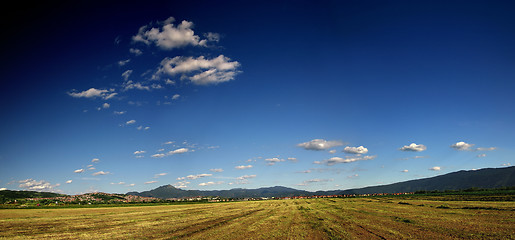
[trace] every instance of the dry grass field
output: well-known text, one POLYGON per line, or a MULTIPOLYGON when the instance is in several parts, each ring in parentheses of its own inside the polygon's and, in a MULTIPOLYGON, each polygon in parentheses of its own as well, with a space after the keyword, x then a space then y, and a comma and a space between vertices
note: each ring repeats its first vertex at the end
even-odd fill
POLYGON ((349 198, 347 199, 305 199, 178 205, 96 208, 30 209, 0 209, 0 239, 196 239, 478 239, 515 239, 515 202, 444 201, 386 198, 349 198))

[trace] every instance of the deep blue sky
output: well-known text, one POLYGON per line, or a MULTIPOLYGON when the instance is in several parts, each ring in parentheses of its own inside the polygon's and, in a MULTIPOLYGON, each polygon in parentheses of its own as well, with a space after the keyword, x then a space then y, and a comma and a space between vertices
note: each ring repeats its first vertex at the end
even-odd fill
POLYGON ((403 181, 461 170, 513 165, 515 126, 515 30, 514 3, 507 1, 339 1, 231 2, 193 1, 186 3, 171 1, 137 3, 113 2, 91 2, 8 6, 2 12, 2 39, 0 145, 0 188, 64 192, 70 194, 94 191, 115 192, 142 191, 169 184, 186 189, 208 189, 253 188, 279 185, 309 190, 343 189, 403 181))

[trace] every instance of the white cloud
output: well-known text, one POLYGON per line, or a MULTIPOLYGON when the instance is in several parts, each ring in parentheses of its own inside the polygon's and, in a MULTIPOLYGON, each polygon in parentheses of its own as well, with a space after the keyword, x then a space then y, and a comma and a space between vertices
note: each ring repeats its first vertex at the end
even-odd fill
POLYGON ((189 45, 196 46, 206 46, 207 40, 201 40, 199 36, 194 34, 193 27, 193 23, 188 21, 184 20, 176 26, 172 23, 176 21, 172 16, 165 21, 160 23, 161 27, 148 29, 151 26, 144 26, 139 29, 138 34, 132 37, 133 42, 142 42, 148 45, 152 43, 161 48, 167 50, 184 47, 189 45))
POLYGON ((215 172, 223 172, 224 170, 220 168, 215 168, 217 169, 210 169, 210 171, 215 172))
POLYGON ((105 100, 112 98, 118 94, 112 91, 114 91, 115 90, 98 89, 94 88, 90 88, 90 89, 80 92, 76 92, 76 90, 72 90, 72 92, 68 92, 68 95, 77 98, 93 98, 91 99, 97 98, 101 98, 105 100))
POLYGON ((225 183, 223 181, 215 182, 209 181, 211 182, 207 182, 198 184, 199 186, 203 186, 216 185, 225 183))
POLYGON ((188 179, 192 180, 205 177, 209 177, 213 175, 211 174, 198 174, 196 175, 189 175, 185 177, 180 177, 176 179, 179 180, 183 180, 188 179))
POLYGON ((425 145, 412 143, 411 144, 406 146, 406 145, 399 149, 399 150, 403 151, 407 151, 420 152, 425 150, 428 148, 425 145))
POLYGON ((239 169, 239 170, 252 168, 254 166, 250 165, 239 165, 241 166, 236 166, 235 169, 239 169))
POLYGON ((131 61, 131 59, 125 59, 127 60, 122 60, 118 61, 118 65, 120 66, 124 66, 125 65, 131 61))
POLYGON ((346 177, 351 179, 359 177, 359 175, 358 174, 355 174, 353 175, 348 176, 346 177))
POLYGON ((165 154, 161 153, 157 154, 155 154, 150 157, 157 158, 161 158, 167 156, 165 154))
POLYGON ((169 141, 162 144, 166 145, 174 144, 174 141, 169 141))
POLYGON ((349 157, 349 156, 344 158, 338 157, 333 157, 329 159, 321 161, 316 161, 313 163, 318 164, 325 164, 331 166, 335 164, 342 163, 349 163, 357 161, 370 160, 374 159, 376 158, 375 154, 374 156, 365 156, 353 157, 349 157))
POLYGON ((502 164, 500 165, 502 166, 511 166, 511 163, 504 163, 502 164))
POLYGON ((438 166, 434 166, 436 167, 429 168, 429 170, 436 171, 440 171, 441 169, 442 168, 438 166))
POLYGON ((147 151, 139 150, 137 151, 136 152, 135 150, 134 155, 141 154, 145 153, 147 151))
POLYGON ((190 150, 187 148, 178 148, 180 149, 173 150, 168 152, 168 155, 181 154, 186 153, 190 150))
POLYGON ((158 173, 160 174, 156 174, 155 173, 154 178, 162 177, 160 176, 165 176, 169 173, 158 173))
POLYGON ((479 151, 493 151, 497 149, 496 147, 489 147, 487 148, 483 147, 479 147, 474 150, 479 151))
POLYGON ((473 144, 469 144, 465 142, 461 141, 451 145, 450 147, 456 149, 454 150, 464 151, 471 150, 471 148, 475 145, 473 144))
POLYGON ((479 158, 486 157, 486 154, 480 154, 476 156, 479 158))
POLYGON ((175 85, 176 82, 172 80, 168 79, 166 79, 165 82, 165 84, 170 85, 175 85))
POLYGON ((126 113, 126 111, 114 111, 113 113, 117 115, 122 115, 126 113))
POLYGON ((143 184, 151 184, 159 182, 157 181, 153 180, 155 181, 148 181, 143 184))
POLYGON ((281 162, 285 161, 284 159, 280 159, 276 157, 272 158, 265 159, 265 161, 266 161, 268 165, 273 165, 279 162, 281 162))
POLYGON ((236 69, 240 66, 240 63, 236 61, 231 61, 231 59, 220 54, 218 57, 211 59, 207 59, 203 56, 196 58, 179 56, 172 58, 165 58, 161 63, 159 68, 152 78, 159 79, 161 75, 165 74, 171 76, 181 75, 180 79, 187 79, 196 85, 212 85, 233 80, 235 76, 240 72, 236 69))
POLYGON ((254 178, 257 176, 255 175, 245 175, 238 177, 235 179, 240 180, 244 180, 254 178))
POLYGON ((138 56, 142 54, 143 52, 139 49, 135 48, 131 48, 130 47, 129 52, 135 55, 136 56, 138 56))
POLYGON ((344 144, 340 141, 329 141, 322 139, 314 139, 308 142, 301 143, 296 146, 301 147, 307 150, 315 150, 317 151, 326 150, 330 148, 343 145, 344 144))
POLYGON ((105 103, 101 106, 105 109, 106 109, 110 107, 110 104, 109 103, 105 103))
POLYGON ((54 188, 59 186, 61 184, 57 184, 53 185, 50 183, 44 180, 37 181, 33 179, 28 179, 24 180, 18 181, 19 185, 19 187, 25 189, 25 190, 36 191, 53 191, 54 188))
POLYGON ((174 184, 173 185, 174 187, 179 188, 185 188, 189 187, 186 185, 191 183, 186 181, 182 181, 174 184))
POLYGON ((94 163, 101 161, 99 160, 101 159, 96 158, 94 158, 90 161, 94 163))
POLYGON ((145 90, 150 91, 151 86, 146 86, 142 84, 139 82, 133 82, 131 79, 123 84, 124 85, 124 89, 122 90, 126 91, 132 89, 145 90))
POLYGON ((220 38, 221 38, 220 35, 221 34, 209 32, 204 34, 204 37, 206 37, 208 41, 219 42, 220 38))
POLYGON ((400 171, 404 173, 410 172, 406 169, 404 170, 400 171))
POLYGON ((172 96, 172 100, 176 100, 179 99, 180 95, 179 94, 175 94, 172 96))
POLYGON ((135 186, 136 184, 133 183, 131 184, 126 185, 126 186, 131 187, 135 186))
POLYGON ((297 158, 293 157, 290 157, 286 159, 290 161, 293 162, 298 162, 297 158))
POLYGON ((316 183, 327 182, 334 181, 331 179, 310 179, 312 180, 307 180, 302 182, 302 183, 296 185, 301 186, 306 186, 312 183, 316 183))
POLYGON ((67 179, 66 184, 71 184, 72 182, 72 180, 68 180, 67 179))
POLYGON ((356 147, 352 147, 348 146, 346 147, 345 147, 343 151, 346 153, 355 154, 364 154, 368 153, 368 149, 362 146, 356 147))
POLYGON ((130 125, 136 123, 136 120, 130 120, 126 122, 126 125, 130 125))
POLYGON ((110 173, 110 172, 99 171, 99 172, 94 173, 91 175, 95 176, 102 175, 106 175, 110 173))
POLYGON ((73 172, 75 173, 80 173, 84 172, 84 169, 78 169, 73 172))
POLYGON ((114 185, 123 185, 126 183, 124 182, 120 181, 122 182, 114 183, 112 182, 109 184, 114 185))
POLYGON ((133 72, 133 70, 126 70, 126 71, 121 74, 121 75, 126 82, 130 76, 133 72))
POLYGON ((306 170, 304 171, 300 171, 296 173, 311 173, 311 170, 306 170))
POLYGON ((330 150, 329 153, 334 154, 338 151, 335 150, 330 150))

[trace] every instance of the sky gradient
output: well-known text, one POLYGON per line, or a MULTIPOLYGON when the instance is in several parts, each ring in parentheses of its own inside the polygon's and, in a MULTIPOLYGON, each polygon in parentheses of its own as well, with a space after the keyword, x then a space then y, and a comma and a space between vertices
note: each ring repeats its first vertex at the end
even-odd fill
POLYGON ((167 184, 186 189, 258 188, 278 185, 313 191, 362 187, 428 177, 461 170, 511 166, 515 152, 515 3, 507 1, 343 1, 227 2, 195 1, 188 3, 173 1, 151 1, 138 3, 102 2, 41 4, 29 9, 22 5, 7 7, 2 17, 3 47, 0 134, 0 189, 48 191, 75 194, 96 191, 119 193, 148 190, 167 184))

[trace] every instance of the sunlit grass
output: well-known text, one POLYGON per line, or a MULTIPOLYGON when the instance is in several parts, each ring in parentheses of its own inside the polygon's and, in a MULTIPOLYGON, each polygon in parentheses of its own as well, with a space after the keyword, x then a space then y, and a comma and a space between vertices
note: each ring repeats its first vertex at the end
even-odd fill
POLYGON ((443 201, 412 199, 378 198, 362 198, 360 199, 305 199, 185 205, 163 205, 151 206, 96 208, 32 209, 0 209, 0 238, 17 239, 68 239, 72 238, 93 239, 180 239, 184 238, 193 239, 357 239, 437 239, 470 238, 515 239, 515 202, 443 201))

